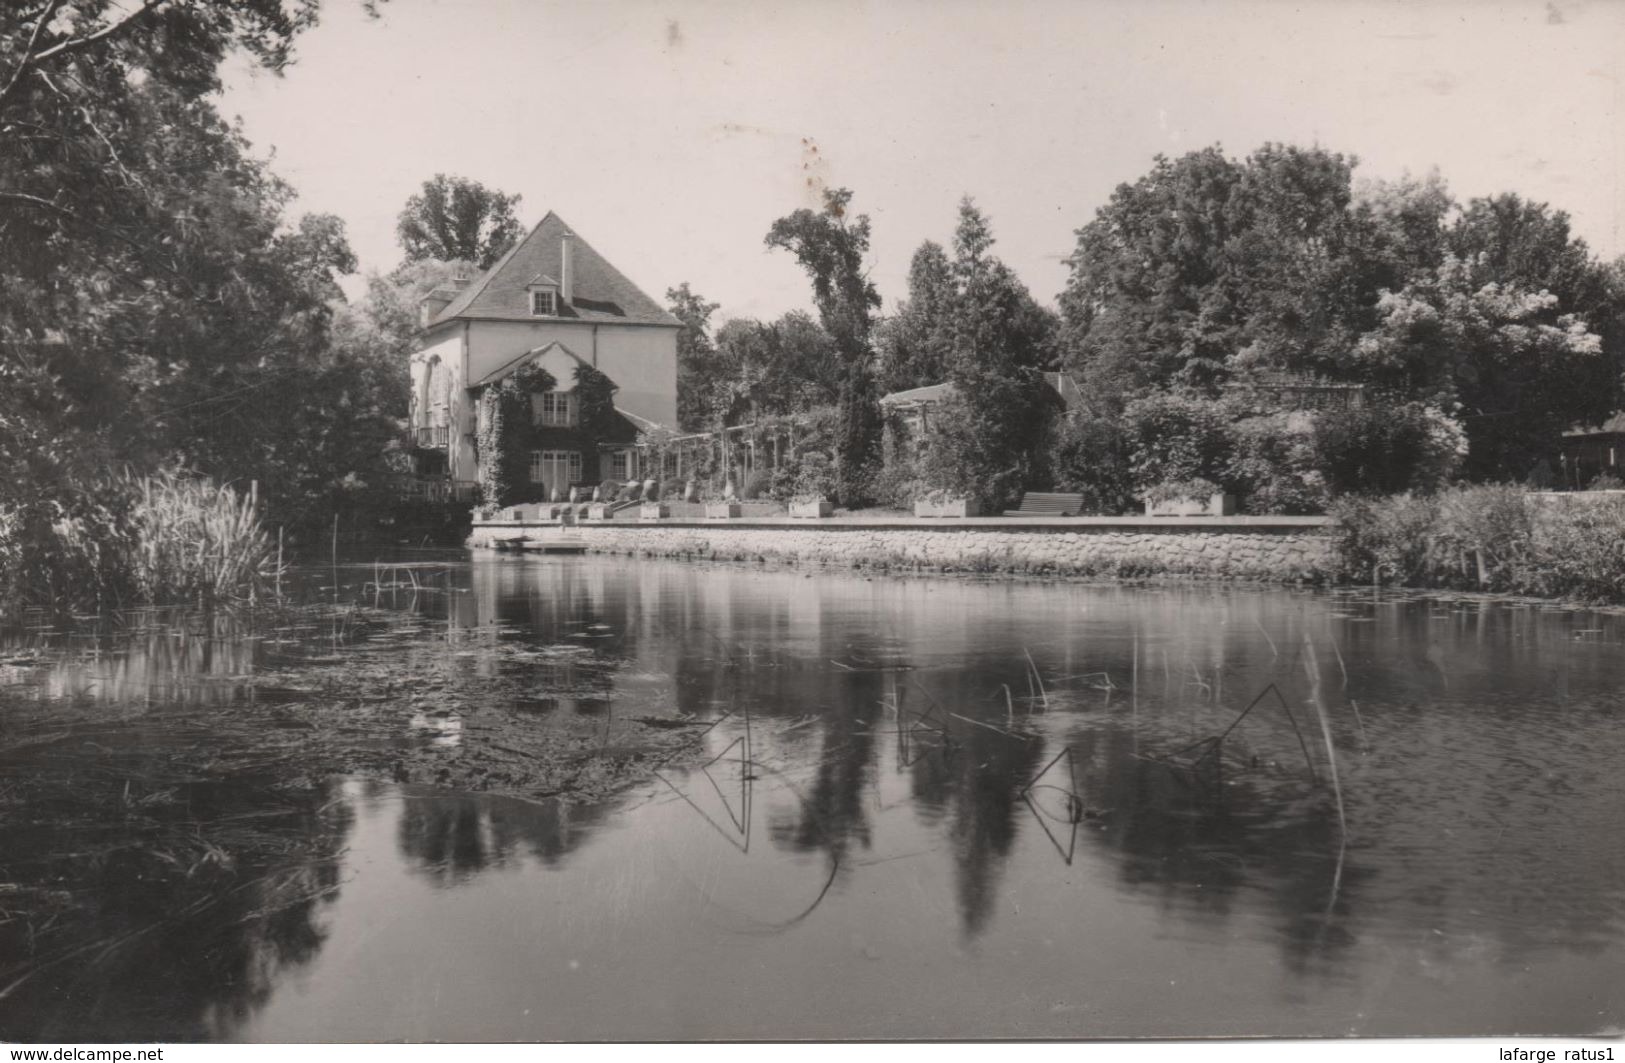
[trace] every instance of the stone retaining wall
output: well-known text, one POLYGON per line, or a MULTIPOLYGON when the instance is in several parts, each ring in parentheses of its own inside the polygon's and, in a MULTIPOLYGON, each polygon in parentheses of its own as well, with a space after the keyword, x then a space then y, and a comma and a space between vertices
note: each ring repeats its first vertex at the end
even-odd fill
POLYGON ((591 552, 717 560, 810 562, 851 567, 1126 576, 1169 574, 1276 581, 1319 580, 1329 575, 1332 551, 1327 518, 1077 518, 1062 520, 958 519, 936 520, 838 518, 833 520, 676 521, 584 523, 573 528, 508 521, 477 521, 468 545, 483 548, 496 539, 569 535, 585 540, 591 552))

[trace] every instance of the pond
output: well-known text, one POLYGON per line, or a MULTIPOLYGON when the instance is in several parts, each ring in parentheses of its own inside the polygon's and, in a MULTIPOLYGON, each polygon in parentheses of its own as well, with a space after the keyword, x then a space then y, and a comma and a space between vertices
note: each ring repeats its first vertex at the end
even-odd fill
POLYGON ((1594 1033, 1625 1028, 1624 622, 1620 616, 1527 603, 1343 591, 871 578, 845 573, 599 558, 487 557, 386 586, 362 565, 311 578, 345 607, 309 624, 179 633, 149 624, 82 637, 24 631, 0 656, 0 784, 17 792, 0 834, 0 1038, 301 1041, 742 1038, 1356 1036, 1594 1033), (47 769, 112 797, 53 826, 35 775, 47 769), (540 784, 520 770, 547 742, 572 744, 571 774, 540 784), (183 858, 117 847, 139 819, 144 838, 186 841, 183 858), (356 751, 336 770, 287 737, 308 733, 356 751), (175 755, 194 767, 150 784, 134 768, 175 755), (362 696, 331 676, 357 659, 374 662, 362 696))

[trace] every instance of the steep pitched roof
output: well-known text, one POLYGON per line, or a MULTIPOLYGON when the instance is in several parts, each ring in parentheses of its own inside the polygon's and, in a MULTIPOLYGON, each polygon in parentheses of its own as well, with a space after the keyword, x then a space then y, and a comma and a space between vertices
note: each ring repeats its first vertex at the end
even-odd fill
POLYGON ((878 400, 881 405, 903 405, 917 403, 934 403, 945 399, 957 391, 956 386, 950 382, 946 382, 889 393, 878 400))
MULTIPOLYGON (((551 210, 522 240, 429 323, 436 324, 458 318, 509 320, 535 320, 530 311, 528 287, 540 277, 550 280, 563 275, 562 239, 574 231, 551 210)), ((577 234, 572 236, 573 300, 559 307, 558 318, 588 322, 680 326, 679 322, 600 255, 577 234)))
MULTIPOLYGON (((526 363, 535 359, 555 348, 579 364, 585 366, 589 364, 566 345, 556 340, 541 346, 530 349, 516 356, 478 380, 468 384, 470 390, 501 381, 511 375, 526 363)), ((567 390, 570 385, 559 382, 567 390)))
MULTIPOLYGON (((921 404, 933 404, 943 401, 957 393, 957 387, 951 381, 890 393, 880 398, 879 403, 886 406, 899 406, 921 404)), ((1044 379, 1069 408, 1081 393, 1074 379, 1068 373, 1044 372, 1044 379)))
POLYGON ((1617 412, 1597 426, 1577 425, 1573 426, 1564 434, 1564 438, 1578 438, 1595 435, 1613 435, 1625 433, 1625 412, 1617 412))

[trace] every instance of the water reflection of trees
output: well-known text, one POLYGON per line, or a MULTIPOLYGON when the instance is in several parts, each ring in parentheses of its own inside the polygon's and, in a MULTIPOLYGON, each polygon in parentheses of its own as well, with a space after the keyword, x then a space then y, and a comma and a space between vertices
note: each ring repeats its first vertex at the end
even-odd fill
POLYGON ((1337 949, 1351 941, 1339 922, 1358 909, 1362 886, 1369 874, 1356 859, 1348 860, 1338 876, 1339 830, 1328 792, 1313 788, 1301 764, 1276 761, 1272 770, 1227 755, 1221 760, 1164 759, 1179 747, 1146 742, 1133 723, 1117 720, 1076 734, 1069 744, 1079 762, 1080 798, 1093 815, 1077 825, 1093 851, 1109 854, 1125 889, 1153 894, 1168 915, 1216 929, 1242 905, 1271 913, 1290 965, 1295 972, 1335 967, 1337 949))
POLYGON ((399 848, 416 870, 442 885, 454 885, 484 871, 510 866, 523 853, 548 866, 556 866, 606 818, 608 807, 569 803, 555 798, 536 801, 486 795, 412 793, 406 796, 398 828, 399 848))
POLYGON ((223 784, 189 787, 184 804, 156 811, 145 831, 108 823, 80 823, 71 852, 17 836, 14 823, 0 830, 0 852, 29 854, 30 859, 0 866, 0 877, 71 895, 72 907, 55 915, 9 911, 0 932, 0 1038, 28 1041, 186 1041, 224 1038, 265 1003, 285 972, 310 962, 326 940, 319 916, 341 888, 340 856, 352 822, 347 807, 327 785, 303 792, 223 784))
MULTIPOLYGON (((1072 847, 1109 863, 1122 890, 1156 900, 1168 918, 1217 932, 1243 912, 1265 914, 1293 971, 1334 970, 1363 927, 1405 919, 1430 924, 1447 905, 1489 903, 1474 886, 1441 886, 1436 902, 1396 888, 1371 840, 1395 820, 1382 845, 1406 845, 1427 818, 1387 794, 1411 792, 1420 741, 1453 782, 1425 801, 1470 816, 1497 805, 1488 766, 1521 762, 1519 712, 1556 690, 1567 721, 1596 736, 1578 716, 1613 690, 1619 666, 1604 655, 1571 653, 1574 643, 1619 635, 1611 621, 1465 603, 1378 604, 1208 588, 1159 592, 882 583, 664 565, 596 567, 594 577, 520 565, 494 583, 490 593, 524 599, 486 617, 556 640, 593 623, 615 632, 594 650, 644 672, 667 674, 678 713, 707 720, 729 711, 798 725, 772 744, 783 765, 796 770, 801 797, 772 823, 775 845, 844 863, 875 842, 874 800, 884 777, 906 777, 913 815, 949 843, 962 929, 976 935, 990 926, 1003 867, 1047 826, 1055 828, 1058 860, 1072 847), (1337 692, 1335 728, 1361 838, 1348 853, 1333 897, 1340 837, 1326 792, 1311 785, 1297 742, 1279 722, 1238 735, 1237 753, 1215 785, 1158 759, 1223 725, 1272 678, 1301 684, 1303 634, 1320 641, 1325 683, 1337 692), (1038 822, 1020 795, 1027 778, 1065 746, 1076 754, 1089 820, 1038 822), (1025 649, 1053 682, 1051 714, 1027 726, 1025 649), (935 697, 958 714, 910 737, 907 723, 935 697), (1115 678, 1115 692, 1068 680, 1100 671, 1115 678), (1014 693, 1017 739, 1005 734, 1005 686, 1014 693), (1356 698, 1367 713, 1358 728, 1345 702, 1356 698)), ((1507 932, 1513 937, 1596 935, 1619 891, 1597 885, 1623 862, 1617 854, 1591 854, 1584 862, 1593 887, 1560 888, 1568 903, 1507 932)), ((1461 851, 1448 882, 1495 880, 1489 854, 1461 851)), ((446 840, 428 847, 428 863, 454 869, 472 858, 446 840)), ((1415 840, 1414 851, 1462 849, 1459 839, 1415 840)), ((1524 806, 1501 815, 1516 839, 1524 806)), ((1525 847, 1540 848, 1534 828, 1522 831, 1525 847)), ((451 827, 449 838, 476 836, 469 828, 451 827)))

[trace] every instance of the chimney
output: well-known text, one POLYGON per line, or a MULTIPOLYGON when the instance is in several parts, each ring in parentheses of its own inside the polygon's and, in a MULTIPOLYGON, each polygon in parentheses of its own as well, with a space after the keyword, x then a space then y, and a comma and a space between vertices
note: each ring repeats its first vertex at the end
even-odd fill
POLYGON ((561 260, 560 299, 564 305, 573 305, 573 234, 566 231, 561 242, 561 260))

